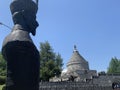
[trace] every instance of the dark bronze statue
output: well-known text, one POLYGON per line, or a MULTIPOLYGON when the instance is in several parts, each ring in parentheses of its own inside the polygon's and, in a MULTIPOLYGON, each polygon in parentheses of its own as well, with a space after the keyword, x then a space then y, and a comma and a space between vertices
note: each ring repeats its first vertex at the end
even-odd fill
POLYGON ((32 33, 34 36, 36 33, 36 28, 38 27, 38 23, 36 20, 36 16, 38 8, 38 0, 35 1, 37 2, 30 0, 13 0, 10 6, 10 9, 11 11, 14 24, 14 26, 11 32, 5 39, 3 43, 2 52, 2 53, 4 57, 7 62, 7 75, 6 86, 6 90, 39 90, 39 66, 40 68, 39 57, 40 59, 39 53, 32 40, 29 34, 32 33))
POLYGON ((11 4, 10 8, 11 10, 14 24, 18 24, 22 25, 23 29, 24 27, 26 31, 31 32, 34 36, 36 32, 36 26, 37 28, 38 24, 36 20, 36 15, 38 8, 37 1, 36 3, 31 0, 14 0, 11 4))

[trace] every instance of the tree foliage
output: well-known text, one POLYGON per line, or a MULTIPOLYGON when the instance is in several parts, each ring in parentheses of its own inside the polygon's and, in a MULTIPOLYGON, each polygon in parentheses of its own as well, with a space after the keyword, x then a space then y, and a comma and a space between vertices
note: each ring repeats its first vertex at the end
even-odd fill
POLYGON ((0 54, 0 76, 6 76, 6 70, 7 72, 6 67, 6 62, 3 57, 1 53, 0 54))
POLYGON ((63 63, 63 59, 62 59, 60 54, 56 54, 53 50, 49 43, 47 42, 43 43, 40 43, 40 77, 41 81, 49 81, 50 78, 56 76, 54 75, 59 76, 61 74, 63 63))
POLYGON ((0 55, 0 85, 1 85, 5 84, 6 78, 6 72, 7 74, 6 66, 6 62, 2 56, 1 52, 0 55))
POLYGON ((109 66, 107 72, 109 74, 120 74, 120 60, 115 57, 113 58, 112 58, 109 64, 109 66))

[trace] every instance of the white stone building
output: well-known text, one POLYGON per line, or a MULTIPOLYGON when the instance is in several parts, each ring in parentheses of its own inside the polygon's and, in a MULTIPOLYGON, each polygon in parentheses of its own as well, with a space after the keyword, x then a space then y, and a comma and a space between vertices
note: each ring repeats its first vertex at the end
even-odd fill
POLYGON ((118 74, 114 75, 116 74, 112 75, 114 74, 109 75, 111 74, 105 74, 107 73, 103 72, 100 74, 98 74, 96 70, 90 70, 89 68, 89 64, 80 54, 75 45, 74 48, 73 53, 68 63, 67 64, 67 69, 63 72, 62 73, 60 77, 55 77, 50 80, 50 81, 54 82, 63 81, 69 81, 69 80, 71 77, 75 79, 74 80, 75 82, 79 82, 88 83, 95 84, 103 86, 111 86, 113 82, 115 82, 120 83, 120 75, 118 74))
POLYGON ((73 53, 68 63, 67 64, 67 71, 61 74, 61 78, 66 78, 67 75, 67 77, 71 76, 75 77, 75 81, 87 81, 85 80, 90 79, 93 77, 91 76, 96 76, 97 74, 96 70, 91 70, 89 69, 89 65, 87 61, 80 55, 75 45, 74 48, 73 53))

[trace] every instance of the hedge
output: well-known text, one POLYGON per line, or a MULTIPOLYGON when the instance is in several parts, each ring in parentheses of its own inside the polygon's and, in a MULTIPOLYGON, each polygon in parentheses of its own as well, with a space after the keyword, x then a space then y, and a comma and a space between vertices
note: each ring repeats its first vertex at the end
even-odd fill
POLYGON ((0 85, 1 85, 5 84, 6 80, 6 76, 0 76, 0 85))

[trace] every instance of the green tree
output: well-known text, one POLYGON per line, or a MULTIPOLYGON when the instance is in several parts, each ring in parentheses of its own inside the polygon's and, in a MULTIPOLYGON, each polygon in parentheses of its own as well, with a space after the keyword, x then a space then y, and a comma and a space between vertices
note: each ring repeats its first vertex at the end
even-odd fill
POLYGON ((7 74, 6 66, 6 62, 2 56, 1 52, 0 55, 0 85, 1 85, 5 84, 6 78, 6 72, 7 74))
POLYGON ((60 54, 56 54, 53 50, 49 43, 47 42, 43 43, 40 43, 40 79, 43 81, 49 81, 50 78, 56 76, 54 75, 59 76, 61 74, 63 63, 63 59, 62 59, 60 54))
POLYGON ((109 64, 109 66, 107 72, 109 74, 120 74, 120 60, 115 57, 113 58, 112 58, 109 64))
POLYGON ((3 57, 1 53, 0 54, 0 76, 6 76, 6 70, 7 72, 6 67, 6 62, 3 57))
POLYGON ((63 63, 63 59, 62 59, 60 54, 58 53, 56 56, 55 65, 56 65, 55 69, 56 73, 55 71, 57 77, 58 76, 61 74, 63 63))

